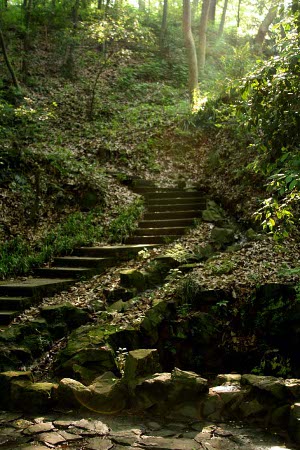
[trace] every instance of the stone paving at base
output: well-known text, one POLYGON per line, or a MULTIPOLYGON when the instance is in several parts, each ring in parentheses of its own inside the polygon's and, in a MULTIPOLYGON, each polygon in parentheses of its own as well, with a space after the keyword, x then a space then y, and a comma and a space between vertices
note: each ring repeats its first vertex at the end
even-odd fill
POLYGON ((178 421, 171 419, 146 416, 125 415, 119 416, 88 415, 66 414, 56 413, 39 417, 27 417, 21 414, 2 412, 0 416, 0 450, 47 450, 52 449, 101 450, 235 450, 276 450, 297 448, 284 443, 283 439, 276 435, 269 434, 265 430, 236 423, 212 423, 196 421, 178 421))

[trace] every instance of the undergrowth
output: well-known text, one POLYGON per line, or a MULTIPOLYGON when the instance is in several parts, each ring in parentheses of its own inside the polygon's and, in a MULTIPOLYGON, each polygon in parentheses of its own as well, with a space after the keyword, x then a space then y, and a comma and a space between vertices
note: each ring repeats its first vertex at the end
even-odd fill
POLYGON ((65 255, 72 252, 75 247, 91 245, 104 240, 111 242, 119 242, 124 240, 134 229, 137 225, 137 221, 143 212, 143 203, 141 199, 137 199, 131 204, 120 209, 117 217, 110 222, 105 228, 102 224, 103 212, 100 208, 96 208, 92 211, 87 213, 81 212, 76 212, 67 217, 64 223, 58 225, 48 233, 33 246, 24 236, 17 236, 0 244, 0 279, 5 279, 9 277, 16 276, 25 275, 35 268, 50 261, 54 256, 61 255, 65 255))

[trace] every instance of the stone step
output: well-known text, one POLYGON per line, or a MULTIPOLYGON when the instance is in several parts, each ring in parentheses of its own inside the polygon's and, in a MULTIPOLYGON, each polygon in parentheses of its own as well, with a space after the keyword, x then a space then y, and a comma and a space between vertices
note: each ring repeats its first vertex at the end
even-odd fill
POLYGON ((196 188, 192 188, 186 189, 175 187, 166 187, 146 186, 141 186, 139 187, 133 187, 132 190, 137 193, 139 193, 143 195, 147 195, 149 193, 162 193, 166 192, 185 193, 194 192, 200 193, 196 188))
POLYGON ((202 216, 202 211, 198 210, 189 210, 185 211, 172 211, 146 212, 143 217, 144 221, 153 221, 183 219, 193 219, 198 218, 202 216))
POLYGON ((25 309, 30 306, 31 306, 32 302, 32 298, 30 297, 6 297, 2 296, 4 297, 0 297, 0 311, 11 310, 21 311, 25 309))
POLYGON ((47 267, 39 268, 34 271, 35 275, 45 278, 78 278, 91 276, 102 271, 96 268, 95 269, 83 267, 59 267, 56 266, 52 267, 47 267))
POLYGON ((151 199, 155 199, 160 200, 177 198, 186 199, 192 198, 204 200, 202 196, 196 191, 185 191, 175 190, 171 190, 169 191, 150 191, 143 193, 143 195, 146 199, 147 201, 151 199))
POLYGON ((182 198, 178 197, 170 198, 167 197, 165 198, 156 199, 158 198, 152 198, 146 199, 146 207, 149 205, 179 205, 192 204, 203 207, 204 209, 206 206, 206 200, 201 199, 203 198, 195 197, 182 198))
POLYGON ((193 218, 172 219, 166 220, 143 220, 139 222, 138 227, 141 228, 155 228, 176 227, 184 227, 193 226, 195 218, 191 217, 193 218))
POLYGON ((53 266, 64 267, 76 267, 97 268, 104 268, 109 267, 116 262, 114 258, 89 257, 71 256, 67 256, 65 257, 60 257, 54 258, 53 266))
POLYGON ((139 244, 125 245, 106 246, 98 247, 83 247, 77 248, 73 251, 73 255, 79 256, 94 257, 107 257, 116 258, 116 260, 124 260, 134 258, 138 253, 145 248, 150 250, 156 246, 151 244, 147 245, 139 244))
POLYGON ((126 239, 126 244, 137 244, 141 245, 142 248, 145 248, 146 244, 155 244, 154 246, 166 244, 178 239, 178 235, 167 235, 163 236, 133 236, 126 239))
POLYGON ((185 227, 166 227, 164 228, 144 228, 136 229, 133 237, 140 236, 154 236, 158 235, 162 236, 175 235, 181 235, 185 233, 187 228, 185 227))
POLYGON ((24 281, 9 282, 5 282, 0 284, 0 296, 7 296, 11 297, 15 296, 26 297, 31 297, 35 300, 38 300, 45 296, 49 297, 59 291, 66 289, 74 283, 74 279, 50 279, 34 278, 30 278, 24 281))
POLYGON ((0 325, 8 325, 14 318, 15 317, 19 314, 19 311, 12 311, 6 310, 8 311, 0 311, 0 325))
POLYGON ((206 206, 198 203, 186 203, 184 204, 169 204, 163 205, 159 204, 149 205, 147 207, 147 212, 169 212, 179 211, 184 212, 182 211, 199 210, 204 210, 206 206))

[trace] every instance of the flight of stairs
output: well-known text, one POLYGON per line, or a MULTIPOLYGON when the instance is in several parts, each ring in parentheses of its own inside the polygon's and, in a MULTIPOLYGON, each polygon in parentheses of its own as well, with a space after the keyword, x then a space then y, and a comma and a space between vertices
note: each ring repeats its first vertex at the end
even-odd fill
POLYGON ((201 198, 197 191, 189 191, 172 188, 157 188, 146 183, 132 189, 145 197, 146 211, 136 230, 132 236, 126 239, 124 245, 116 245, 97 247, 83 247, 75 249, 71 256, 59 257, 55 258, 51 267, 43 267, 35 270, 34 277, 30 277, 22 281, 5 282, 0 284, 0 326, 5 326, 26 308, 39 302, 42 298, 51 296, 56 293, 67 289, 79 279, 103 273, 107 268, 116 265, 120 262, 134 258, 138 252, 144 249, 151 249, 160 245, 173 241, 185 233, 188 227, 192 226, 195 220, 201 216, 201 211, 205 209, 206 203, 205 199, 201 198))

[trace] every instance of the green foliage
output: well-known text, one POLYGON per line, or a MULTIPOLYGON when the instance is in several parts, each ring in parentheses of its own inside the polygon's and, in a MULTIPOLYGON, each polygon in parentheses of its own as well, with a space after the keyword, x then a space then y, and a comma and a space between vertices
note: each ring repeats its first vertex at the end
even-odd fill
POLYGON ((118 217, 111 222, 108 227, 106 234, 110 242, 123 242, 132 232, 137 226, 137 223, 141 216, 144 210, 144 205, 142 200, 138 197, 131 205, 121 208, 118 213, 118 217))
POLYGON ((260 364, 252 369, 251 373, 258 375, 269 375, 286 378, 290 377, 292 372, 291 362, 290 358, 286 358, 281 355, 277 350, 271 351, 265 353, 265 354, 261 360, 260 364))
POLYGON ((211 258, 206 264, 207 269, 209 270, 212 275, 217 275, 228 274, 232 272, 236 267, 236 263, 232 261, 231 260, 230 258, 224 259, 220 261, 217 259, 211 258))
POLYGON ((103 229, 100 224, 101 214, 101 210, 95 210, 91 213, 84 213, 78 212, 71 215, 62 223, 50 232, 33 247, 25 238, 18 236, 0 244, 0 252, 1 256, 0 265, 0 278, 4 279, 10 276, 21 275, 27 274, 30 270, 48 261, 54 256, 68 253, 76 246, 87 245, 99 241, 103 234, 103 229))

